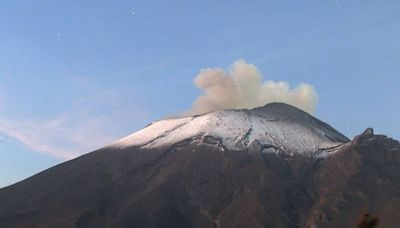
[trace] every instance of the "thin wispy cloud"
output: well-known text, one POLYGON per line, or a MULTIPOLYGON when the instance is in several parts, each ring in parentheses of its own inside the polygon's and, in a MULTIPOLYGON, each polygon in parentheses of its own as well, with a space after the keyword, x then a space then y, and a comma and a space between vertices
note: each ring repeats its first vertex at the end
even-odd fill
POLYGON ((33 121, 21 120, 1 120, 0 125, 0 132, 19 141, 32 150, 39 152, 66 159, 71 159, 91 150, 96 149, 99 145, 110 143, 114 138, 108 135, 104 134, 104 121, 98 121, 91 119, 83 119, 71 124, 69 120, 60 118, 57 118, 49 120, 37 120, 33 121))
POLYGON ((144 108, 132 101, 127 105, 127 99, 122 92, 114 89, 105 90, 97 86, 93 81, 82 78, 78 81, 75 77, 73 83, 78 89, 78 91, 84 91, 62 112, 57 114, 50 118, 31 116, 27 113, 26 117, 14 118, 4 115, 0 111, 0 134, 18 141, 33 151, 50 155, 68 160, 76 157, 109 144, 131 132, 135 126, 149 119, 149 115, 144 108))
POLYGON ((167 61, 161 61, 163 62, 156 63, 151 65, 145 66, 141 68, 137 69, 136 70, 131 72, 132 75, 140 73, 148 72, 151 71, 165 67, 168 63, 167 61))

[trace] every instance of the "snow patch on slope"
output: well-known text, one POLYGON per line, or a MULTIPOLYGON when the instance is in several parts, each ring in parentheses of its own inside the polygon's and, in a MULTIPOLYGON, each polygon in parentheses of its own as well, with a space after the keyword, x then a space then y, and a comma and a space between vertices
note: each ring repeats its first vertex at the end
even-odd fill
POLYGON ((155 140, 160 138, 167 137, 169 133, 175 130, 191 121, 192 117, 186 117, 188 118, 172 119, 162 120, 155 122, 140 130, 120 140, 112 145, 123 147, 134 146, 139 146, 148 144, 155 140))
POLYGON ((129 136, 118 141, 110 146, 121 148, 136 146, 143 148, 154 148, 164 146, 169 146, 187 139, 204 137, 208 136, 220 139, 226 148, 232 150, 239 150, 248 149, 255 145, 259 145, 259 147, 271 146, 277 148, 290 154, 316 154, 325 148, 330 148, 338 146, 347 140, 344 136, 334 131, 333 129, 315 121, 313 117, 306 116, 304 121, 295 120, 298 116, 292 119, 272 113, 262 113, 250 110, 225 110, 223 111, 218 111, 198 116, 174 119, 161 120, 153 123, 147 127, 129 136))

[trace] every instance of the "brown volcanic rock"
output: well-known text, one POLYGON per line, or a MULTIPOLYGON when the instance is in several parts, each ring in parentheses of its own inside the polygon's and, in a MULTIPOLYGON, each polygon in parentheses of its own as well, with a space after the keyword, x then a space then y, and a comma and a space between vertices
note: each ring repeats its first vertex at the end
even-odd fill
POLYGON ((379 227, 399 227, 399 221, 397 217, 400 216, 400 146, 399 142, 382 135, 373 135, 372 129, 367 129, 364 133, 357 137, 350 143, 343 146, 343 148, 333 156, 320 162, 314 171, 312 188, 315 195, 315 201, 307 217, 307 227, 356 227, 356 218, 361 215, 365 210, 370 211, 376 214, 380 217, 380 223, 379 227))
POLYGON ((355 140, 351 143, 345 143, 329 156, 323 157, 312 157, 299 154, 269 153, 253 150, 246 151, 226 149, 216 138, 206 138, 200 143, 186 141, 170 146, 148 149, 130 147, 122 149, 104 148, 52 168, 14 185, 0 190, 0 227, 211 227, 355 227, 359 215, 366 209, 380 216, 380 227, 399 227, 397 215, 400 216, 400 144, 396 141, 381 135, 364 134, 361 140, 355 140))
POLYGON ((200 147, 180 147, 169 150, 136 151, 132 150, 120 151, 110 156, 110 151, 98 151, 78 159, 56 167, 20 183, 0 191, 1 208, 0 225, 10 227, 48 227, 100 227, 233 227, 261 227, 267 223, 275 227, 281 224, 290 224, 294 221, 292 213, 297 205, 289 201, 296 200, 295 194, 302 194, 303 189, 291 180, 293 175, 303 171, 294 171, 287 163, 276 158, 268 158, 261 154, 248 154, 241 151, 227 151, 222 153, 216 145, 204 145, 200 147))

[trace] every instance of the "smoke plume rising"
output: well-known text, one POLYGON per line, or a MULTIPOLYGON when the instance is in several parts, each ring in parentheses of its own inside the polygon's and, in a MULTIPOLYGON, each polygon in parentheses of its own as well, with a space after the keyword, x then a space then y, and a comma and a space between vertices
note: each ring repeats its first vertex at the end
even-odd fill
POLYGON ((189 110, 185 112, 185 115, 192 115, 201 114, 212 111, 224 109, 233 109, 252 108, 262 106, 268 103, 275 102, 283 102, 292 105, 312 114, 315 110, 318 98, 315 90, 311 85, 304 83, 299 84, 296 88, 291 89, 288 83, 281 81, 277 82, 271 81, 263 81, 263 76, 256 66, 248 63, 243 60, 237 60, 228 71, 220 68, 202 69, 194 80, 194 84, 204 92, 194 102, 189 110))

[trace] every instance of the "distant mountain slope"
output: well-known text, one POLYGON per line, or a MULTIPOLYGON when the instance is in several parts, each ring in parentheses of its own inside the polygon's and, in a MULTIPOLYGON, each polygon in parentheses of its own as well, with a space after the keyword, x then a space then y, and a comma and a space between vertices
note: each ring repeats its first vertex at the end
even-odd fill
POLYGON ((0 227, 206 227, 354 227, 358 216, 367 208, 380 216, 380 227, 399 227, 397 215, 400 215, 400 144, 396 141, 368 130, 350 142, 342 135, 326 124, 293 107, 282 104, 272 104, 264 107, 247 111, 234 111, 235 121, 225 116, 227 111, 212 113, 179 122, 180 127, 176 128, 175 122, 167 127, 150 128, 152 133, 147 134, 148 128, 144 128, 145 136, 134 134, 114 144, 52 168, 14 185, 0 190, 0 227), (194 124, 197 118, 206 118, 199 128, 189 127, 190 133, 186 133, 176 141, 169 140, 182 133, 179 128, 194 124), (255 127, 254 120, 263 122, 251 137, 236 132, 247 132, 255 127), (279 131, 283 137, 276 137, 279 131), (266 126, 273 123, 275 127, 266 126), (327 150, 326 145, 333 146, 327 150))

